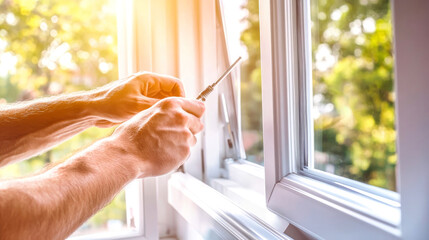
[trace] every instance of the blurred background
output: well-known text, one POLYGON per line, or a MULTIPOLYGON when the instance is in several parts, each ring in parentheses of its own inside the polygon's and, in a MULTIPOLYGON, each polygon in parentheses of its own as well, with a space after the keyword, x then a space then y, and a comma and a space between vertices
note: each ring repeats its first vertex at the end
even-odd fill
POLYGON ((312 114, 314 125, 314 165, 310 167, 355 180, 391 190, 396 192, 396 164, 397 160, 396 149, 395 114, 394 106, 395 96, 393 89, 394 63, 392 48, 392 35, 391 8, 389 0, 310 0, 310 23, 311 33, 313 101, 312 114))
MULTIPOLYGON (((314 142, 310 145, 314 150, 313 165, 308 167, 391 190, 396 192, 396 141, 393 79, 394 73, 394 61, 392 49, 392 28, 390 4, 389 0, 310 0, 309 19, 306 19, 307 27, 311 33, 311 55, 305 56, 311 63, 312 79, 313 90, 311 111, 314 127, 314 142)), ((248 160, 263 165, 262 109, 261 84, 259 14, 259 0, 241 0, 239 1, 224 1, 227 27, 233 28, 229 38, 241 42, 229 50, 238 52, 244 59, 241 69, 241 113, 244 145, 248 160), (241 4, 241 11, 234 5, 241 4)))
MULTIPOLYGON (((92 89, 105 84, 118 78, 117 59, 116 0, 93 0, 89 1, 77 0, 71 1, 49 0, 0 0, 0 104, 12 103, 20 101, 26 101, 37 98, 65 93, 92 89)), ((44 167, 47 163, 62 161, 80 149, 91 144, 97 139, 109 135, 113 129, 90 128, 51 150, 45 153, 22 162, 10 165, 0 169, 0 179, 5 179, 33 174, 44 167)), ((126 225, 125 193, 121 192, 108 206, 94 216, 80 228, 76 234, 83 234, 101 231, 115 231, 123 229, 126 225)))

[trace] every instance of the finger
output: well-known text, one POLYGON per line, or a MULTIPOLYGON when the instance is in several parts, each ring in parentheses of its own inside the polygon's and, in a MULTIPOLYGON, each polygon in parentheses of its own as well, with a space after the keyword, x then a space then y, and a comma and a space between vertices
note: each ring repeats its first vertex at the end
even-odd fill
POLYGON ((161 99, 162 98, 174 96, 183 97, 185 96, 185 93, 183 85, 179 79, 170 76, 153 73, 144 72, 140 72, 133 75, 132 76, 142 81, 141 90, 142 94, 148 97, 157 98, 161 99))
POLYGON ((183 97, 185 97, 185 93, 184 88, 182 82, 178 80, 174 85, 171 91, 172 96, 183 97))
POLYGON ((197 138, 193 135, 188 141, 188 142, 191 147, 196 145, 197 141, 197 138))
POLYGON ((200 119, 194 116, 189 114, 190 115, 188 119, 189 119, 188 122, 187 126, 192 133, 193 135, 197 134, 203 130, 204 126, 200 119))
POLYGON ((169 76, 156 74, 156 76, 158 83, 159 81, 161 93, 162 92, 168 96, 172 96, 183 97, 185 96, 185 93, 184 88, 182 83, 179 79, 169 76))
POLYGON ((202 116, 205 110, 205 106, 203 102, 196 100, 182 98, 181 105, 182 109, 189 113, 190 113, 199 118, 202 116))

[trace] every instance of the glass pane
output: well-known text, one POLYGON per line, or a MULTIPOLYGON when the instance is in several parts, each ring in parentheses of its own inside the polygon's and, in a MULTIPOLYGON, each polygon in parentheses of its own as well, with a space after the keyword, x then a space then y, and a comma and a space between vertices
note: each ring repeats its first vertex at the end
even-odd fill
POLYGON ((312 115, 314 126, 314 165, 310 167, 355 180, 391 190, 396 191, 396 181, 395 172, 397 155, 396 146, 395 117, 393 83, 392 26, 389 0, 310 0, 313 100, 312 115))
MULTIPOLYGON (((118 78, 117 61, 117 49, 115 1, 111 0, 93 0, 89 1, 79 0, 70 1, 50 0, 41 0, 37 1, 0 1, 0 104, 10 103, 75 91, 93 89, 118 78)), ((113 129, 105 129, 91 128, 65 142, 45 153, 22 162, 6 166, 0 170, 0 179, 19 177, 35 173, 49 163, 63 161, 74 152, 111 133, 113 129)), ((124 193, 122 192, 106 207, 82 226, 76 234, 91 233, 99 231, 117 231, 126 227, 126 214, 124 193)))
POLYGON ((223 1, 224 9, 224 16, 227 34, 228 46, 228 50, 230 54, 234 59, 240 55, 243 59, 241 66, 241 119, 243 143, 246 153, 247 160, 262 165, 264 164, 263 155, 262 113, 261 80, 260 53, 259 11, 259 0, 238 0, 236 1, 223 1))

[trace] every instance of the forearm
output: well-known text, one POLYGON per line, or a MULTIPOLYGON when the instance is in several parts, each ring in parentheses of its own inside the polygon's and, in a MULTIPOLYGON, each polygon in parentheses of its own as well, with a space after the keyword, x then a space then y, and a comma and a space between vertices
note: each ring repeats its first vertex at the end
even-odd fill
POLYGON ((64 239, 76 229, 86 220, 109 202, 115 195, 119 191, 139 174, 132 165, 130 160, 131 156, 116 146, 111 139, 104 139, 61 164, 40 175, 29 178, 0 183, 0 227, 1 239, 64 239), (104 161, 113 158, 118 160, 104 161))
POLYGON ((110 127, 128 120, 138 113, 148 108, 163 98, 170 96, 184 96, 183 86, 179 80, 171 77, 149 73, 138 73, 88 92, 41 99, 23 103, 8 105, 0 105, 0 167, 12 162, 25 159, 38 154, 50 148, 85 129, 95 125, 99 127, 110 127))
POLYGON ((88 93, 80 93, 73 95, 65 95, 16 104, 0 106, 0 167, 9 163, 25 159, 38 154, 54 146, 89 127, 94 126, 97 117, 93 115, 94 101, 88 93))

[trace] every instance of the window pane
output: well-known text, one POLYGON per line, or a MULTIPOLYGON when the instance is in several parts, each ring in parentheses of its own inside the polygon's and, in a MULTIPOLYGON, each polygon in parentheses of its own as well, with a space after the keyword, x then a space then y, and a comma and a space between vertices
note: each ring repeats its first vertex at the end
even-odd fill
MULTIPOLYGON (((37 1, 0 1, 0 104, 10 103, 58 94, 91 89, 117 79, 118 75, 117 64, 117 49, 115 1, 111 0, 93 0, 89 1, 79 0, 69 1, 47 0, 37 1)), ((113 129, 105 129, 91 128, 72 138, 66 142, 45 153, 22 162, 6 166, 0 170, 0 179, 23 176, 35 173, 49 163, 63 161, 74 152, 111 133, 113 129)), ((107 207, 84 224, 77 234, 110 230, 115 231, 126 227, 125 193, 121 193, 107 207)))
POLYGON ((264 164, 263 155, 262 122, 261 74, 260 59, 260 43, 259 20, 259 0, 240 0, 238 1, 223 1, 224 9, 224 16, 227 34, 228 45, 230 54, 234 58, 240 56, 244 59, 241 65, 241 119, 243 143, 246 154, 247 160, 262 165, 264 164))
POLYGON ((396 191, 395 179, 396 157, 396 136, 394 124, 395 117, 393 83, 392 29, 390 5, 389 0, 310 0, 311 14, 311 37, 313 89, 312 115, 314 126, 314 163, 307 166, 320 170, 391 190, 396 191))

